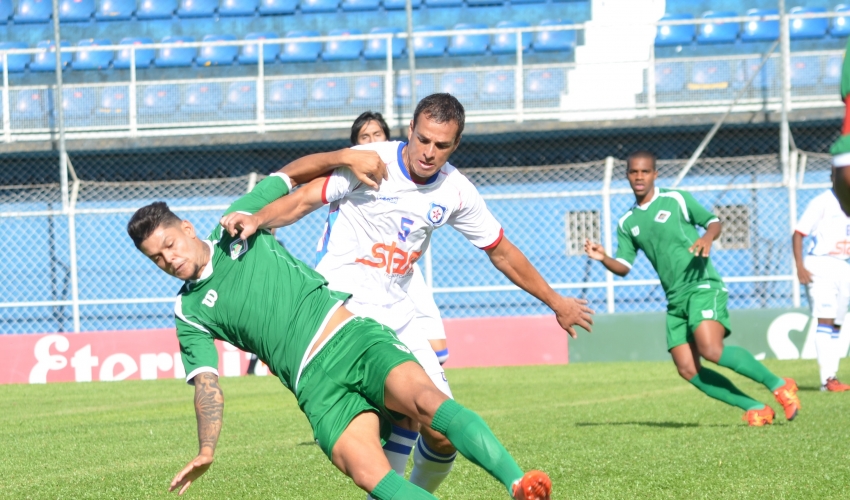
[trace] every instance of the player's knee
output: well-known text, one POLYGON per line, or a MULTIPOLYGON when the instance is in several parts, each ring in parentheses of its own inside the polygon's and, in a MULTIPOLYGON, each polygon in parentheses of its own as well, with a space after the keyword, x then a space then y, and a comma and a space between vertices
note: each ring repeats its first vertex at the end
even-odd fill
POLYGON ((722 355, 723 349, 722 343, 719 345, 707 345, 699 347, 699 353, 703 358, 708 360, 714 363, 718 363, 722 355))
POLYGON ((690 381, 693 377, 697 375, 697 370, 695 366, 677 366, 677 369, 680 376, 687 381, 690 381))
POLYGON ((444 455, 449 455, 457 451, 451 443, 446 436, 428 427, 423 426, 420 431, 422 438, 430 449, 435 452, 444 455))

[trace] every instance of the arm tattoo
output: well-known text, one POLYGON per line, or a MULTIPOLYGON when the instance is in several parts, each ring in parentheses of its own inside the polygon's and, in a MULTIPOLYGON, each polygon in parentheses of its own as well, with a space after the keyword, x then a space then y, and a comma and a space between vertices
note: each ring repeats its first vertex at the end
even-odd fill
POLYGON ((222 391, 218 384, 218 376, 213 373, 206 372, 195 376, 195 406, 198 430, 199 448, 199 453, 208 447, 210 452, 214 452, 221 428, 224 402, 222 391))

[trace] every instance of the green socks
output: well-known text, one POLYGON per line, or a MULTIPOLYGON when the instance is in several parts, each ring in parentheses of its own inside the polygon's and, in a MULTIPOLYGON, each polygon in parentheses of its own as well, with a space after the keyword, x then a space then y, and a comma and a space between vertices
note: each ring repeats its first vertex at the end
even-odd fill
POLYGON ((746 411, 753 409, 763 409, 765 405, 751 398, 739 390, 732 382, 722 375, 710 369, 704 367, 689 381, 696 387, 707 395, 730 405, 738 407, 746 411))
POLYGON ((391 469, 370 494, 375 500, 437 500, 436 497, 417 486, 407 481, 401 476, 391 469))
POLYGON ((498 480, 507 488, 510 494, 513 483, 523 476, 523 472, 486 424, 476 413, 465 408, 455 401, 450 399, 444 402, 438 409, 431 423, 431 428, 445 435, 463 456, 475 464, 481 467, 498 480))
POLYGON ((774 391, 783 386, 786 382, 772 373, 749 352, 745 349, 735 346, 725 346, 720 358, 718 361, 718 365, 734 370, 737 373, 765 385, 769 390, 774 391))

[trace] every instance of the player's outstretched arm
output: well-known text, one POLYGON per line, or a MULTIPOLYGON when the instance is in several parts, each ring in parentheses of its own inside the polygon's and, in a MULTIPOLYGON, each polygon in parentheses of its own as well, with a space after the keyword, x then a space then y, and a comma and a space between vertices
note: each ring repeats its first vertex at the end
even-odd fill
POLYGON ((812 281, 811 273, 804 267, 802 246, 803 248, 803 241, 804 235, 798 231, 795 231, 792 236, 792 248, 799 282, 804 285, 809 285, 812 281))
POLYGON ((585 241, 585 252, 591 259, 599 261, 610 271, 615 274, 622 277, 626 276, 630 271, 632 269, 621 262, 608 256, 605 252, 604 247, 598 243, 588 240, 585 241))
POLYGON ((308 155, 295 160, 279 171, 287 175, 294 186, 304 184, 324 175, 339 167, 345 167, 352 171, 356 178, 363 183, 375 189, 379 188, 381 181, 388 178, 387 166, 381 159, 377 152, 370 150, 360 150, 347 148, 338 151, 308 155))
POLYGON ((235 212, 226 215, 219 221, 223 228, 232 236, 239 234, 241 239, 246 239, 260 230, 277 228, 291 225, 310 213, 323 206, 322 193, 325 177, 319 177, 286 196, 280 198, 269 204, 254 214, 235 212))
POLYGON ((505 237, 503 237, 494 248, 486 250, 493 265, 514 283, 525 291, 542 301, 554 312, 559 323, 574 339, 578 336, 573 326, 579 326, 591 332, 593 310, 587 307, 587 300, 564 297, 554 291, 522 252, 505 237))
POLYGON ((178 495, 182 495, 194 481, 206 472, 212 463, 215 449, 221 429, 224 403, 222 391, 218 384, 218 376, 210 372, 204 372, 194 377, 195 389, 195 406, 198 430, 199 454, 191 461, 175 476, 170 485, 169 492, 179 489, 178 495))

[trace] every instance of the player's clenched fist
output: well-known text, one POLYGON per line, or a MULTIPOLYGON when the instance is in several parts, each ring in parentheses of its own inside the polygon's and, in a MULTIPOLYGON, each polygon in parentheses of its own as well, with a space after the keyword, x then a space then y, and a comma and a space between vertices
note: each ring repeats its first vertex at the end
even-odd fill
POLYGON ((376 151, 369 150, 348 149, 344 151, 345 157, 345 163, 358 180, 374 189, 378 189, 382 180, 388 179, 387 167, 376 151))
POLYGON ((233 212, 221 218, 220 223, 223 228, 233 237, 239 236, 240 239, 246 239, 256 233, 259 227, 259 221, 254 215, 237 212, 233 212))

